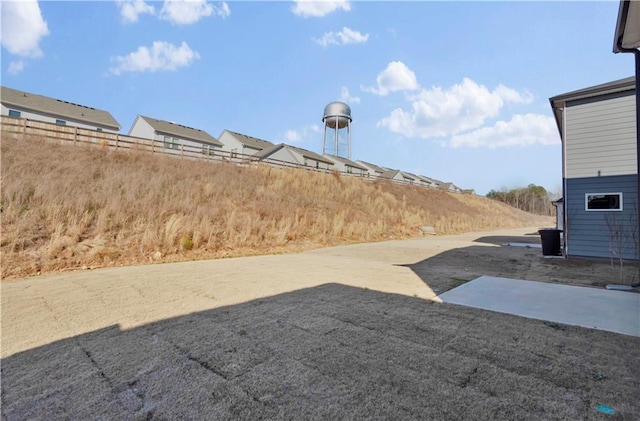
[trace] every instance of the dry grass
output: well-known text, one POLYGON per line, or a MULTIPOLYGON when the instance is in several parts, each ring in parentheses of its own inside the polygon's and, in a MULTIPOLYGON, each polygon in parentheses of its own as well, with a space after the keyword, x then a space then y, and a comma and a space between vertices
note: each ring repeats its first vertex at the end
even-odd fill
POLYGON ((251 168, 178 159, 133 152, 120 152, 98 147, 77 147, 44 142, 37 139, 15 140, 4 137, 2 141, 2 239, 2 279, 72 268, 138 264, 153 261, 172 261, 292 251, 337 244, 375 241, 416 236, 423 225, 433 226, 439 234, 531 225, 549 224, 549 219, 537 217, 484 198, 467 195, 454 195, 443 192, 292 169, 279 169, 263 166, 251 168))

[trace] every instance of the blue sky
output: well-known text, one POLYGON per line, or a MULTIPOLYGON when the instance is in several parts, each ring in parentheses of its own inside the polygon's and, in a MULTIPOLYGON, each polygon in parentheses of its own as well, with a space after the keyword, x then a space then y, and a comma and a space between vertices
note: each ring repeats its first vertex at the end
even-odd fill
POLYGON ((138 113, 205 130, 216 138, 225 128, 278 143, 283 142, 321 153, 322 145, 322 117, 325 104, 338 100, 347 102, 352 110, 352 158, 431 177, 485 194, 490 190, 538 184, 553 192, 561 192, 561 145, 548 100, 551 96, 634 75, 633 55, 611 53, 619 2, 443 2, 421 1, 396 2, 374 1, 140 1, 1 1, 2 85, 110 111, 127 134, 138 113))

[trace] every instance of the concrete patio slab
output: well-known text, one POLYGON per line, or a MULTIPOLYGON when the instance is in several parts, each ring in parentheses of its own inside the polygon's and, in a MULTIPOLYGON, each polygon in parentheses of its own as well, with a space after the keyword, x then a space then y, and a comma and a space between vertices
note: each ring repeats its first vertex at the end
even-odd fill
POLYGON ((634 293, 548 283, 488 276, 482 276, 438 296, 445 303, 450 303, 542 320, 602 330, 640 337, 640 294, 634 293))

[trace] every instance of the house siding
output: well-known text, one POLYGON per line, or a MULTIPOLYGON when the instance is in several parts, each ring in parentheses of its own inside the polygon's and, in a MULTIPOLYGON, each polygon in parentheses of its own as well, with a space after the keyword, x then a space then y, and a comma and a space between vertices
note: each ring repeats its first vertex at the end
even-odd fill
POLYGON ((221 135, 218 139, 223 145, 222 150, 230 152, 239 153, 251 154, 255 153, 254 150, 247 149, 247 152, 243 148, 243 144, 236 139, 233 135, 225 131, 221 135))
POLYGON ((603 176, 616 176, 636 173, 635 109, 635 96, 633 92, 625 92, 587 100, 573 101, 567 102, 565 113, 565 177, 569 179, 603 176))
POLYGON ((636 194, 637 175, 629 175, 602 177, 591 177, 566 179, 565 201, 567 224, 567 246, 566 255, 571 256, 598 257, 606 258, 618 258, 618 251, 626 259, 634 259, 636 255, 635 243, 633 239, 637 229, 637 199, 636 194), (619 192, 623 193, 623 211, 585 211, 585 193, 608 193, 619 192), (612 230, 606 221, 619 227, 624 239, 620 242, 613 240, 612 230))
POLYGON ((75 127, 92 130, 97 130, 98 128, 102 131, 112 133, 118 133, 119 131, 107 127, 80 122, 60 116, 56 116, 52 114, 38 113, 18 107, 11 106, 7 107, 2 103, 0 115, 9 116, 9 110, 14 110, 20 112, 20 118, 37 121, 39 121, 56 124, 57 119, 65 120, 65 126, 75 127))
POLYGON ((138 137, 148 139, 154 139, 155 135, 155 131, 148 122, 138 116, 135 121, 129 133, 130 136, 138 137))

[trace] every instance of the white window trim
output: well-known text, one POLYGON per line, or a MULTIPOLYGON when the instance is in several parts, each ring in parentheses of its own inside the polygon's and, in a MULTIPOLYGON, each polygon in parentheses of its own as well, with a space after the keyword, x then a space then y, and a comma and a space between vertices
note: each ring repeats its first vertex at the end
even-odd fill
POLYGON ((596 192, 594 193, 585 193, 585 211, 590 212, 623 212, 623 192, 596 192), (588 197, 596 195, 619 195, 620 199, 619 198, 620 209, 588 209, 588 197))

